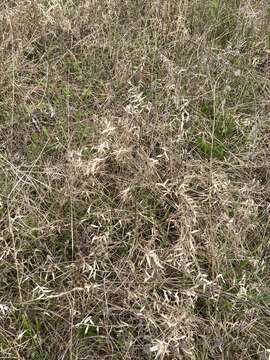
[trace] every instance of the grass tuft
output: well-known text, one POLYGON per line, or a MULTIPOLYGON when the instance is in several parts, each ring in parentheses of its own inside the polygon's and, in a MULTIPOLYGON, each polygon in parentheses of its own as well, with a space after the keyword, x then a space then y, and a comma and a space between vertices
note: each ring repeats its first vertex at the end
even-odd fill
POLYGON ((154 0, 94 1, 3 0, 0 5, 0 263, 0 358, 25 360, 174 359, 190 360, 201 359, 269 360, 270 331, 269 252, 270 227, 269 222, 269 135, 270 131, 269 112, 269 32, 270 14, 268 1, 213 0, 199 1, 154 0))

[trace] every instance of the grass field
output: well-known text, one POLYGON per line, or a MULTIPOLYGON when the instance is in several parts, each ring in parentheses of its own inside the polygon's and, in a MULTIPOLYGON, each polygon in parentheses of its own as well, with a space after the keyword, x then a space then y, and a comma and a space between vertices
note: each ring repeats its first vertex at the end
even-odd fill
POLYGON ((146 359, 220 360, 270 360, 270 5, 269 1, 234 0, 1 0, 0 6, 0 359, 37 360, 126 360, 146 359))

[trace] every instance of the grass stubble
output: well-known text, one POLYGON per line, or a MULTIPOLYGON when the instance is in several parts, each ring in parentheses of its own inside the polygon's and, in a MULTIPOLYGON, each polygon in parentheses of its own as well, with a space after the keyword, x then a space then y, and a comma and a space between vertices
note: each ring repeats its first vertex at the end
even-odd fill
POLYGON ((1 0, 0 5, 1 51, 0 94, 0 359, 52 360, 81 359, 249 359, 266 360, 270 358, 269 225, 270 198, 269 171, 270 122, 269 118, 270 10, 268 1, 196 1, 87 0, 83 1, 55 0, 1 0))

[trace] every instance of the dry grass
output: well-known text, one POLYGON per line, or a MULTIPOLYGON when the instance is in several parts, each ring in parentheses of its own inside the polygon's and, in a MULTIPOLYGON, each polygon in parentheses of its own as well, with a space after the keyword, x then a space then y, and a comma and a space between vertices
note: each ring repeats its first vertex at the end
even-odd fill
POLYGON ((113 0, 1 0, 0 5, 1 51, 0 100, 0 359, 62 360, 67 359, 229 359, 270 359, 269 225, 270 169, 269 71, 270 67, 270 9, 268 1, 241 1, 113 0))

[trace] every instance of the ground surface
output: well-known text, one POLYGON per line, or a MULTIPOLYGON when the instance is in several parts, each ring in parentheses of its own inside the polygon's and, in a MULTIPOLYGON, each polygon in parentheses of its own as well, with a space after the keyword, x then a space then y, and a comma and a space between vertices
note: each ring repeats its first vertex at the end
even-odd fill
POLYGON ((0 286, 0 359, 55 360, 74 359, 269 359, 270 345, 269 241, 270 109, 270 7, 268 1, 246 1, 101 0, 97 1, 39 0, 1 0, 0 5, 0 286))

